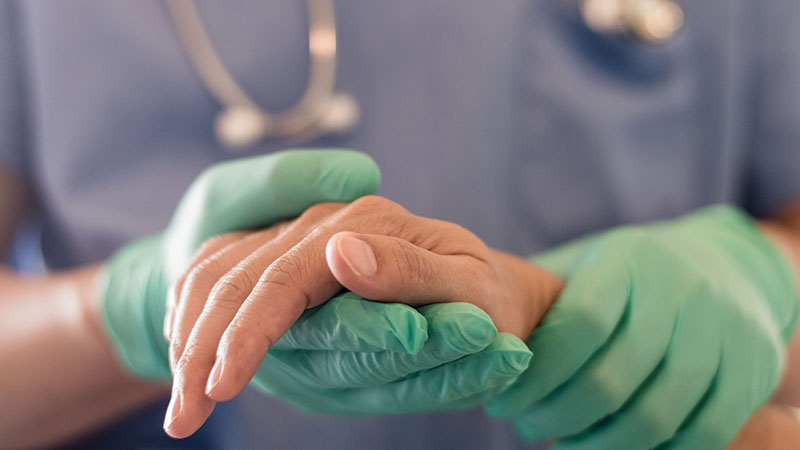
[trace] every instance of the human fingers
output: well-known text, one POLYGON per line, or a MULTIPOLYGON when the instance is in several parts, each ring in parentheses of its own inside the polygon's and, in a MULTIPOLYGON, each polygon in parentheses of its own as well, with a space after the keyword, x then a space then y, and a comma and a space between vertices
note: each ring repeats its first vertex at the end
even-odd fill
POLYGON ((457 240, 463 246, 460 251, 431 251, 407 239, 394 236, 348 232, 337 233, 327 242, 326 257, 329 268, 340 283, 348 289, 366 298, 379 301, 394 301, 414 305, 438 302, 459 301, 473 304, 488 312, 500 332, 509 332, 525 340, 563 287, 563 282, 551 274, 513 255, 490 250, 475 236, 455 224, 421 222, 423 226, 439 227, 441 235, 450 236, 463 233, 457 240))
POLYGON ((300 242, 271 264, 258 281, 221 338, 217 353, 217 359, 209 377, 207 395, 215 400, 222 401, 230 399, 245 387, 255 373, 270 346, 279 340, 305 309, 321 304, 339 291, 341 286, 331 273, 325 261, 325 246, 332 234, 343 229, 374 229, 387 233, 396 232, 410 235, 417 230, 410 214, 397 204, 381 198, 363 198, 331 215, 319 224, 300 242))
MULTIPOLYGON (((195 254, 188 267, 193 267, 197 265, 202 261, 231 244, 243 238, 248 232, 241 231, 220 235, 205 241, 195 254)), ((169 289, 166 304, 166 310, 163 330, 164 336, 168 342, 171 340, 172 323, 176 306, 184 283, 188 275, 188 271, 181 275, 175 284, 169 289)))
POLYGON ((181 431, 182 423, 202 421, 213 411, 214 402, 206 398, 191 395, 192 379, 187 380, 184 375, 185 367, 179 365, 195 322, 203 309, 209 294, 221 278, 244 258, 262 245, 262 240, 270 237, 275 234, 275 230, 269 229, 264 231, 251 234, 220 249, 199 261, 189 273, 181 286, 179 298, 175 303, 170 334, 169 360, 173 373, 173 386, 170 403, 165 418, 164 429, 174 437, 184 437, 181 431), (187 387, 190 395, 186 395, 187 387))
POLYGON ((464 303, 444 303, 420 307, 420 313, 427 319, 429 338, 419 353, 413 355, 406 352, 376 351, 308 351, 294 350, 290 351, 270 350, 270 354, 284 365, 285 370, 295 376, 299 382, 309 386, 336 389, 369 387, 386 384, 424 370, 428 370, 480 351, 492 343, 498 333, 490 318, 485 312, 473 305, 464 303))
POLYGON ((214 286, 225 274, 262 245, 264 240, 273 238, 279 232, 275 227, 257 232, 233 233, 209 240, 201 249, 190 268, 173 288, 170 295, 173 300, 167 314, 170 324, 165 317, 165 330, 168 325, 167 339, 170 343, 169 354, 171 367, 174 368, 183 352, 188 336, 208 297, 214 286))
POLYGON ((202 242, 214 236, 233 231, 266 226, 288 217, 294 217, 311 205, 324 201, 350 201, 375 191, 380 178, 377 165, 367 156, 358 152, 326 150, 283 152, 214 165, 198 176, 183 196, 167 227, 162 233, 136 241, 117 252, 110 260, 102 281, 103 313, 106 327, 118 353, 127 367, 138 375, 150 378, 167 378, 171 376, 167 342, 163 335, 167 293, 170 287, 186 269, 202 242))
POLYGON ((432 303, 462 301, 482 306, 489 305, 490 284, 481 266, 483 262, 470 255, 441 255, 415 245, 407 240, 393 236, 340 232, 330 238, 326 246, 326 257, 329 268, 338 281, 353 292, 371 300, 400 302, 414 306, 432 303))
MULTIPOLYGON (((248 254, 253 245, 243 245, 218 254, 218 262, 211 261, 219 268, 229 268, 224 274, 209 285, 204 266, 195 268, 197 275, 196 289, 190 281, 184 289, 186 299, 184 303, 192 305, 192 315, 179 315, 176 320, 189 335, 185 340, 185 347, 176 349, 173 354, 180 355, 174 371, 173 382, 174 387, 172 402, 178 406, 171 409, 172 414, 165 418, 165 429, 172 437, 182 437, 190 435, 201 425, 211 412, 214 402, 205 396, 204 392, 209 372, 214 363, 220 337, 267 267, 281 255, 287 252, 318 220, 344 205, 330 203, 317 205, 292 222, 265 230, 247 239, 259 245, 256 250, 248 254)), ((182 335, 174 341, 183 341, 182 335)))
POLYGON ((170 252, 164 256, 168 279, 175 280, 187 267, 193 253, 204 241, 213 236, 238 230, 268 226, 278 221, 297 216, 315 204, 326 202, 350 202, 362 196, 374 193, 380 182, 380 172, 376 164, 368 155, 354 151, 334 149, 293 150, 228 161, 212 166, 197 177, 181 200, 170 223, 168 240, 171 244, 170 252))
MULTIPOLYGON (((240 391, 255 373, 268 347, 265 343, 275 342, 307 306, 319 303, 341 287, 326 267, 318 248, 319 242, 309 241, 302 242, 267 271, 249 299, 236 315, 242 319, 233 321, 220 342, 219 358, 209 380, 209 396, 218 400, 228 399, 240 391), (253 330, 270 333, 260 342, 252 339, 253 330), (264 312, 273 308, 271 315, 264 312)), ((462 301, 486 304, 489 288, 483 284, 482 274, 475 268, 479 263, 466 256, 448 257, 417 247, 401 238, 381 237, 385 239, 393 239, 406 250, 420 253, 404 267, 393 266, 395 270, 405 270, 405 284, 392 284, 399 290, 394 298, 374 295, 378 292, 362 293, 367 298, 383 301, 395 301, 416 305, 424 303, 462 301), (420 266, 413 268, 414 263, 420 266)), ((394 254, 396 258, 405 258, 409 256, 394 254)), ((391 257, 387 254, 378 253, 382 256, 391 257)))

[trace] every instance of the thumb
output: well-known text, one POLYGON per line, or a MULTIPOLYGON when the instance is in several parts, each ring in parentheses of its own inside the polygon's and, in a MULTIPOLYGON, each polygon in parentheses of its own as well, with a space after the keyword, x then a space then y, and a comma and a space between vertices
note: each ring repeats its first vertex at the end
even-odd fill
POLYGON ((349 232, 340 232, 330 238, 326 247, 326 257, 329 268, 338 282, 351 291, 369 300, 404 303, 413 306, 418 306, 432 303, 461 302, 472 303, 479 307, 487 302, 481 293, 486 289, 478 284, 478 271, 473 262, 462 257, 436 254, 397 237, 349 232))
POLYGON ((212 166, 196 178, 181 200, 168 228, 167 242, 170 247, 166 253, 168 274, 179 272, 187 265, 194 252, 202 242, 213 236, 233 231, 270 225, 280 220, 296 216, 314 204, 324 202, 349 202, 376 191, 380 182, 380 172, 374 161, 366 154, 347 150, 293 150, 255 157, 230 161, 212 166))

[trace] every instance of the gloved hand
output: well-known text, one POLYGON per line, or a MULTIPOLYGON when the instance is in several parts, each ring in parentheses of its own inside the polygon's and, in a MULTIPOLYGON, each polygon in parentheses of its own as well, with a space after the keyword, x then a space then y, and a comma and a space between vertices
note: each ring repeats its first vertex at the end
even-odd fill
POLYGON ((304 314, 281 340, 271 348, 252 381, 259 389, 311 412, 342 415, 395 414, 469 408, 480 405, 506 387, 527 368, 532 354, 522 341, 510 334, 498 333, 489 316, 476 306, 466 303, 446 303, 423 306, 418 310, 402 304, 389 304, 367 301, 348 291, 304 314), (404 328, 397 326, 405 321, 404 328))
MULTIPOLYGON (((558 279, 518 258, 491 250, 470 232, 454 224, 416 216, 390 200, 373 196, 349 204, 335 203, 319 204, 303 213, 299 218, 265 229, 219 236, 202 247, 176 292, 177 301, 169 305, 170 362, 174 370, 172 399, 164 429, 173 437, 186 437, 199 428, 214 408, 214 402, 231 400, 254 379, 257 386, 312 411, 345 414, 398 413, 476 406, 526 369, 531 353, 519 338, 497 333, 492 321, 502 330, 525 339, 564 285, 558 279), (289 347, 304 348, 298 341, 328 322, 323 315, 319 327, 297 322, 300 316, 312 322, 320 313, 309 314, 306 309, 329 302, 344 286, 375 301, 402 302, 416 306, 438 303, 468 302, 485 307, 492 320, 477 307, 463 304, 420 307, 430 332, 423 348, 416 354, 380 351, 374 345, 346 353, 280 349, 270 343, 281 342, 288 331, 294 337, 289 347)), ((337 305, 364 305, 363 327, 386 327, 375 304, 339 298, 337 305)))
POLYGON ((647 449, 662 444, 669 449, 723 449, 755 410, 765 402, 776 387, 781 371, 784 348, 794 329, 798 312, 797 284, 788 263, 757 229, 751 218, 733 207, 721 206, 704 209, 677 220, 643 226, 625 227, 578 241, 536 258, 536 262, 567 280, 566 288, 528 342, 534 356, 528 370, 508 389, 485 405, 490 416, 512 417, 516 429, 525 439, 560 439, 558 449, 647 449))
MULTIPOLYGON (((380 177, 378 168, 368 156, 353 151, 309 150, 284 152, 218 164, 205 171, 191 185, 181 200, 167 228, 157 235, 135 241, 118 251, 107 264, 103 296, 103 312, 106 325, 118 353, 131 371, 143 377, 168 379, 171 375, 168 360, 168 347, 162 331, 168 287, 178 279, 200 245, 212 236, 237 230, 265 226, 280 220, 296 216, 315 203, 334 201, 347 202, 376 191, 380 177)), ((424 336, 416 336, 415 346, 424 340, 424 336)), ((406 324, 407 315, 397 318, 406 324)))
MULTIPOLYGON (((304 314, 273 348, 254 381, 257 387, 304 408, 335 413, 370 413, 392 409, 397 412, 431 410, 443 405, 467 407, 480 404, 502 384, 510 381, 527 367, 531 353, 520 340, 498 334, 489 316, 475 306, 462 303, 435 305, 417 310, 406 305, 368 302, 348 292, 304 314)), ((213 236, 235 230, 264 226, 297 215, 316 202, 349 201, 377 190, 380 172, 368 156, 348 151, 291 151, 220 164, 204 172, 186 192, 165 232, 133 242, 120 250, 109 260, 104 284, 103 311, 107 328, 117 351, 130 370, 145 378, 169 379, 168 344, 162 332, 168 287, 176 281, 203 241, 213 236)))

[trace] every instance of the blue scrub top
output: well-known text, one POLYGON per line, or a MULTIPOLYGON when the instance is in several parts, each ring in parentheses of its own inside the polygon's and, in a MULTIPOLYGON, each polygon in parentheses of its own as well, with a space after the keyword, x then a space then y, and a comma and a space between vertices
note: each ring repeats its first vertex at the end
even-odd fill
MULTIPOLYGON (((474 231, 491 246, 526 255, 588 232, 621 224, 667 218, 715 202, 735 202, 758 214, 770 213, 800 194, 800 3, 794 0, 707 0, 683 3, 687 24, 666 46, 649 46, 591 32, 580 19, 577 0, 408 0, 397 2, 353 0, 337 2, 340 56, 337 88, 352 93, 360 102, 364 121, 347 136, 322 138, 305 146, 355 148, 371 154, 382 168, 384 179, 380 193, 408 207, 413 213, 456 222, 474 231)), ((69 2, 3 2, 0 11, 0 158, 25 173, 37 190, 43 222, 42 251, 48 267, 59 269, 100 261, 128 240, 162 229, 186 186, 205 167, 232 156, 214 140, 212 124, 220 105, 208 94, 182 48, 163 1, 73 0, 69 2)), ((276 400, 248 396, 240 406, 247 445, 260 448, 524 448, 507 424, 486 419, 479 410, 398 417, 340 418, 300 413, 276 400)), ((276 111, 292 105, 304 91, 308 70, 306 15, 301 1, 199 1, 199 8, 221 57, 246 90, 265 108, 276 111)), ((287 148, 282 142, 266 142, 248 151, 249 155, 287 148)))

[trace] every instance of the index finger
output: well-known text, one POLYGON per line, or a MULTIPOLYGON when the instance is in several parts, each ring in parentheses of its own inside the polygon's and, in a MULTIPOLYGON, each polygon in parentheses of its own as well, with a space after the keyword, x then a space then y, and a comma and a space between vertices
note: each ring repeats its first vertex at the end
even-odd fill
POLYGON ((238 394, 247 384, 255 373, 270 347, 279 340, 308 307, 316 305, 336 294, 342 288, 324 264, 324 240, 321 244, 315 239, 306 238, 285 254, 273 262, 262 275, 226 329, 219 343, 216 360, 208 381, 207 396, 218 401, 226 401, 238 394), (320 264, 312 264, 315 259, 323 260, 320 264))

